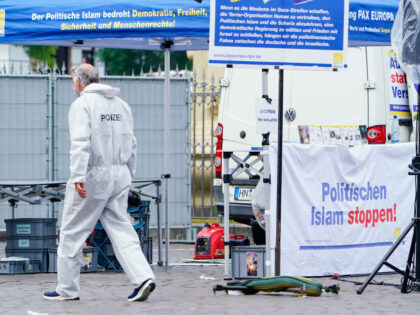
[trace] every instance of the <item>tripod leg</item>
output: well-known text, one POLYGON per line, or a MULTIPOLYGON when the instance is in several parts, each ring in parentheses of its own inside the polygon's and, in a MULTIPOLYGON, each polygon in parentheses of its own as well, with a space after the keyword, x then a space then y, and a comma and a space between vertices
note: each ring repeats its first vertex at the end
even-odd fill
POLYGON ((394 244, 388 251, 385 256, 384 256, 380 262, 371 273, 359 289, 357 290, 357 294, 362 294, 364 290, 377 273, 387 260, 392 254, 413 227, 415 223, 414 219, 407 227, 394 244))
POLYGON ((416 240, 416 226, 415 226, 411 245, 410 248, 409 256, 408 256, 406 269, 402 285, 401 289, 401 293, 408 293, 407 287, 408 285, 408 277, 410 273, 410 269, 411 265, 413 262, 413 258, 415 250, 416 240))

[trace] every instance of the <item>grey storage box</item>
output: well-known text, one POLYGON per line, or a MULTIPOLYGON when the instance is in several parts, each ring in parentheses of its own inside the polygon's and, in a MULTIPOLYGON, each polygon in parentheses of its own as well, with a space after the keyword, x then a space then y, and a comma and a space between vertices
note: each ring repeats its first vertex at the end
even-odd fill
POLYGON ((21 248, 19 249, 7 249, 5 250, 6 254, 6 257, 22 257, 27 258, 30 260, 36 260, 40 262, 39 268, 39 272, 47 272, 48 270, 48 249, 39 249, 25 248, 21 248))
POLYGON ((143 244, 142 242, 141 244, 141 248, 143 253, 149 264, 151 264, 153 263, 153 259, 152 252, 153 254, 152 248, 153 244, 152 243, 152 237, 146 237, 143 244))
MULTIPOLYGON (((85 261, 84 260, 85 265, 82 265, 80 271, 83 272, 92 272, 103 271, 104 269, 99 267, 98 262, 98 249, 94 247, 84 247, 83 250, 83 254, 85 261)), ((49 261, 48 272, 53 272, 53 273, 57 272, 57 249, 49 249, 48 252, 48 259, 49 261)))
POLYGON ((6 237, 25 236, 41 237, 50 236, 57 236, 56 226, 57 220, 56 218, 20 218, 18 219, 8 219, 4 220, 6 225, 6 237))
POLYGON ((26 273, 37 273, 41 272, 41 264, 39 260, 29 260, 29 263, 26 270, 26 273))
POLYGON ((29 260, 28 258, 16 257, 10 257, 6 258, 0 259, 0 274, 11 274, 34 273, 40 273, 40 260, 29 260))
POLYGON ((265 246, 234 246, 231 248, 232 270, 232 277, 236 279, 250 279, 261 278, 265 277, 266 273, 265 260, 265 246))
POLYGON ((57 236, 10 236, 6 238, 6 249, 13 249, 30 248, 34 249, 53 248, 57 248, 57 236))
POLYGON ((1 259, 0 262, 0 274, 20 274, 25 273, 27 264, 29 263, 29 260, 27 259, 16 257, 11 257, 11 259, 1 259))

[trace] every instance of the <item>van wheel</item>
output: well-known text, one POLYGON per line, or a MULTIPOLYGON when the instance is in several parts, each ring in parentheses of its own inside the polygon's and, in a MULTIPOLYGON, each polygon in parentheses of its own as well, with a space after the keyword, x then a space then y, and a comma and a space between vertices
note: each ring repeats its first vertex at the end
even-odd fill
POLYGON ((261 228, 257 220, 252 220, 251 225, 251 229, 253 240, 255 245, 265 245, 266 242, 265 237, 265 230, 261 228))

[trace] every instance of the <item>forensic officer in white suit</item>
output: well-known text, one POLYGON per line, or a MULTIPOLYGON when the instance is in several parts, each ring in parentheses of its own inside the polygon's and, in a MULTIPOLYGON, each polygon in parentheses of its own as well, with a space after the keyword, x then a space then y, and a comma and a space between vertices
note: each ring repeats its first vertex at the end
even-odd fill
POLYGON ((79 288, 82 248, 99 218, 111 241, 117 258, 135 289, 128 298, 129 301, 145 301, 155 288, 154 274, 141 250, 138 237, 126 212, 129 189, 136 170, 136 141, 133 131, 133 121, 130 106, 118 97, 119 89, 100 84, 97 70, 89 64, 82 64, 72 70, 73 89, 80 96, 72 103, 69 113, 69 125, 71 145, 70 154, 70 178, 67 183, 57 256, 58 284, 54 292, 44 292, 44 298, 51 300, 79 300, 79 288))

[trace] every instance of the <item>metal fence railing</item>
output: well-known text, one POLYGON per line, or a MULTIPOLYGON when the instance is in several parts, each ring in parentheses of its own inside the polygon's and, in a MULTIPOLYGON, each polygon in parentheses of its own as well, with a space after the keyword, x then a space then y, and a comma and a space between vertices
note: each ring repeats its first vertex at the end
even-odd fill
POLYGON ((213 218, 218 216, 214 199, 213 179, 215 174, 213 161, 215 152, 216 142, 214 132, 217 122, 217 113, 220 97, 220 89, 216 87, 214 75, 208 80, 204 73, 199 77, 195 72, 193 75, 191 99, 192 113, 192 128, 191 132, 192 136, 192 179, 191 188, 192 200, 192 218, 213 218))
MULTIPOLYGON (((50 180, 67 180, 69 173, 69 141, 67 115, 70 105, 75 100, 76 94, 72 91, 71 76, 61 74, 67 69, 40 67, 34 69, 27 65, 10 62, 0 66, 0 181, 50 180)), ((138 76, 106 76, 101 78, 101 82, 120 88, 122 98, 130 104, 134 120, 134 129, 138 144, 138 160, 136 180, 159 179, 163 173, 164 147, 164 78, 155 73, 142 74, 138 76)), ((171 139, 169 148, 171 177, 169 184, 169 221, 171 227, 186 229, 191 227, 190 189, 191 185, 190 168, 191 164, 190 143, 190 109, 191 79, 187 76, 183 77, 181 71, 171 71, 170 130, 171 139)), ((46 217, 52 211, 45 206, 31 206, 22 204, 16 211, 16 217, 46 217)), ((11 214, 7 204, 0 204, 0 230, 4 228, 4 219, 9 218, 11 214)), ((155 205, 151 205, 151 225, 156 226, 156 216, 155 205)), ((58 217, 61 204, 57 206, 58 217)))

